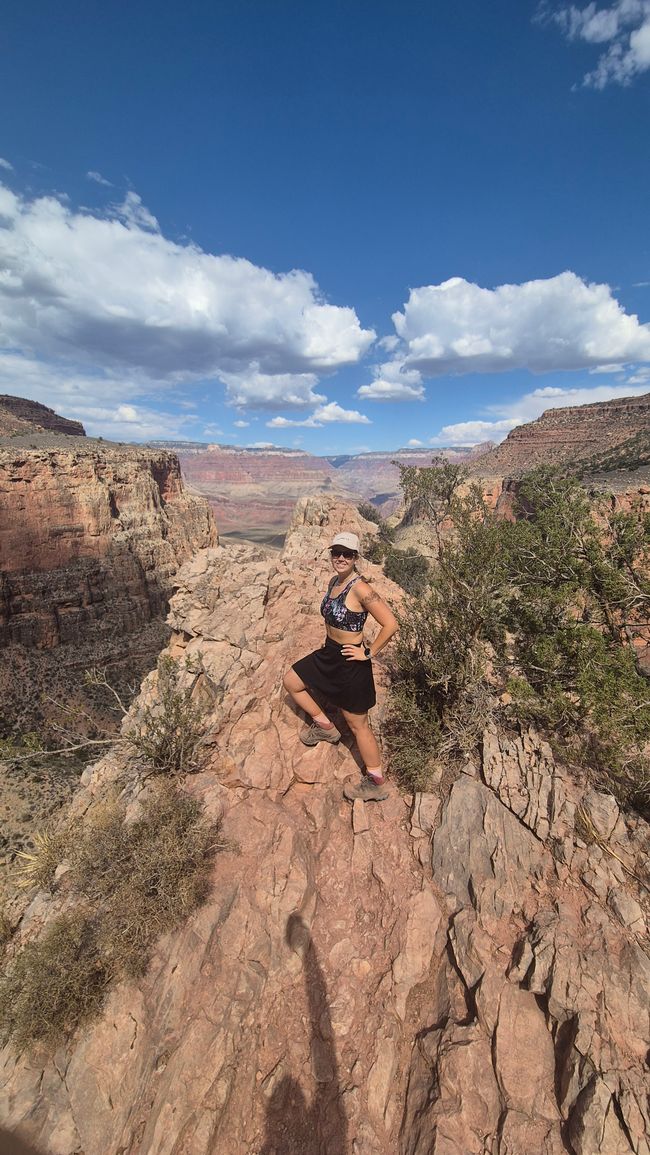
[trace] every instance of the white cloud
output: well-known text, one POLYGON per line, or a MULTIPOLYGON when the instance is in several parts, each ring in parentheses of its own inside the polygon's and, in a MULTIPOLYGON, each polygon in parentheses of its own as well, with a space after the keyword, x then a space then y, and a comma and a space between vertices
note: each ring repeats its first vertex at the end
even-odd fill
POLYGON ((81 421, 89 435, 136 441, 154 438, 188 436, 181 432, 186 425, 196 423, 197 414, 179 415, 164 410, 158 412, 144 401, 150 386, 137 378, 117 375, 83 373, 68 363, 48 363, 13 352, 0 351, 0 392, 28 398, 49 406, 65 417, 81 421))
POLYGON ((345 410, 334 401, 320 406, 307 418, 303 420, 288 419, 281 416, 274 417, 266 423, 268 427, 275 428, 301 427, 312 428, 319 428, 326 424, 339 423, 370 424, 368 417, 355 410, 345 410))
POLYGON ((245 448, 258 449, 267 449, 280 448, 274 444, 276 443, 265 441, 257 441, 259 442, 249 443, 245 448))
MULTIPOLYGON (((402 359, 397 358, 374 367, 373 372, 375 379, 370 385, 362 385, 357 392, 357 396, 365 400, 382 401, 402 401, 425 400, 425 393, 420 372, 416 369, 409 369, 405 367, 402 359)), ((398 337, 395 342, 399 343, 398 337)))
POLYGON ((402 341, 401 364, 426 376, 501 371, 524 368, 536 373, 552 371, 585 369, 624 362, 650 360, 650 324, 640 324, 636 315, 627 314, 613 296, 608 285, 587 283, 570 271, 551 278, 486 289, 458 277, 439 284, 412 289, 403 310, 392 315, 396 330, 402 341))
POLYGON ((0 157, 0 169, 8 171, 13 171, 13 165, 9 161, 4 158, 0 157))
POLYGON ((243 408, 250 406, 257 408, 276 408, 280 405, 296 408, 303 408, 326 401, 326 396, 313 391, 319 380, 315 373, 266 373, 261 371, 258 362, 252 362, 247 370, 234 373, 223 371, 218 375, 227 387, 231 403, 243 408))
POLYGON ((571 5, 546 14, 544 18, 556 23, 570 40, 580 40, 593 44, 609 44, 607 50, 602 53, 594 69, 584 76, 583 85, 601 90, 611 82, 627 86, 639 75, 650 68, 650 0, 618 0, 609 7, 598 9, 594 1, 581 8, 571 5))
POLYGON ((250 422, 242 420, 237 420, 233 423, 236 428, 245 428, 250 426, 250 422))
POLYGON ((444 426, 436 436, 430 439, 430 445, 449 446, 471 446, 487 440, 500 441, 513 428, 521 422, 516 419, 505 419, 493 422, 478 420, 472 420, 444 426))
POLYGON ((547 409, 579 406, 621 397, 642 395, 650 386, 650 370, 649 377, 635 385, 632 379, 617 385, 604 385, 584 387, 548 387, 536 389, 509 403, 487 407, 488 411, 494 414, 494 420, 474 420, 444 426, 436 436, 431 439, 432 444, 445 445, 454 444, 470 445, 485 440, 501 441, 509 431, 517 426, 535 420, 547 409))
POLYGON ((589 370, 590 375, 595 375, 621 373, 625 371, 625 365, 621 363, 620 364, 614 363, 610 365, 603 365, 594 367, 589 370))
POLYGON ((414 448, 419 447, 423 447, 425 443, 420 440, 414 438, 408 440, 407 445, 408 447, 412 447, 414 448))
POLYGON ((140 418, 137 409, 131 405, 122 405, 117 408, 115 415, 116 419, 123 422, 132 423, 139 422, 140 418))
POLYGON ((75 362, 75 374, 89 377, 96 371, 138 379, 156 387, 204 378, 218 379, 225 384, 230 401, 243 406, 316 406, 326 400, 315 388, 318 376, 358 362, 374 339, 374 331, 362 329, 354 309, 326 304, 311 274, 300 270, 277 274, 241 258, 207 253, 194 244, 180 244, 162 236, 156 219, 133 191, 103 216, 73 210, 56 197, 20 198, 0 185, 0 343, 23 354, 28 360, 75 362))
POLYGON ((113 211, 116 218, 122 221, 132 230, 141 230, 159 233, 160 229, 157 219, 143 204, 140 196, 133 191, 128 191, 123 202, 118 205, 113 206, 113 211))
POLYGON ((86 172, 86 178, 93 182, 106 187, 113 187, 112 183, 102 176, 102 174, 96 171, 91 171, 86 172))

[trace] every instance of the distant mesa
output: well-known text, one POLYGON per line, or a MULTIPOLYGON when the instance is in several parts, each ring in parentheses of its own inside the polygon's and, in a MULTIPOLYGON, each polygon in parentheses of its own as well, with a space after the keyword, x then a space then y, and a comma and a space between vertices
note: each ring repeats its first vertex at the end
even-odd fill
POLYGON ((86 437, 86 432, 81 422, 67 419, 59 415, 52 409, 35 401, 10 395, 0 395, 0 437, 11 437, 35 433, 50 433, 86 437))
POLYGON ((514 428, 502 443, 477 459, 471 471, 481 476, 517 477, 538 465, 568 466, 581 472, 599 473, 620 469, 629 470, 650 463, 650 394, 621 398, 579 406, 548 409, 536 420, 514 428))

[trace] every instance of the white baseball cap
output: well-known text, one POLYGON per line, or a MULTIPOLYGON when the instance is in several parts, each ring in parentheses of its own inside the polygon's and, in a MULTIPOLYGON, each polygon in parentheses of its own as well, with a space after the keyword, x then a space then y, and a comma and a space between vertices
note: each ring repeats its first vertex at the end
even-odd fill
POLYGON ((328 548, 330 549, 336 546, 340 546, 349 550, 359 553, 360 551, 360 545, 358 536, 352 533, 344 532, 335 536, 328 548))

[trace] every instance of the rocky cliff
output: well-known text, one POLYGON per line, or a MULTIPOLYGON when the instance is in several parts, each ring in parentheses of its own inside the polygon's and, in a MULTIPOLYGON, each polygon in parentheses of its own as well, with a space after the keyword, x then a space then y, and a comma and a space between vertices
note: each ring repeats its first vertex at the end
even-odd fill
MULTIPOLYGON (((342 526, 374 532, 335 500, 307 498, 299 504, 280 560, 244 544, 206 549, 183 568, 172 607, 172 656, 200 658, 204 672, 194 688, 211 703, 212 763, 185 783, 222 822, 232 847, 216 859, 211 897, 183 930, 162 940, 144 981, 120 986, 108 999, 103 1018, 54 1054, 15 1055, 8 1047, 0 1059, 0 1118, 51 1155, 461 1155, 639 1155, 650 1152, 646 1065, 650 976, 642 886, 648 827, 619 813, 614 799, 573 781, 534 732, 485 732, 481 760, 432 794, 392 795, 383 806, 348 805, 341 797, 342 781, 357 769, 348 737, 337 747, 306 749, 297 739, 298 720, 281 690, 282 669, 322 639, 317 606, 328 569, 323 547, 342 526)), ((124 761, 113 754, 86 773, 74 807, 79 822, 125 772, 124 761)), ((26 939, 66 901, 64 884, 52 895, 34 894, 16 933, 26 939)), ((390 601, 400 594, 370 565, 367 570, 390 601)), ((383 689, 375 724, 381 727, 383 689)), ((139 789, 132 777, 127 798, 139 789)))
POLYGON ((7 395, 0 395, 0 437, 9 437, 37 432, 47 432, 72 436, 85 436, 85 431, 81 422, 65 419, 47 406, 24 398, 7 395))
POLYGON ((215 525, 205 503, 188 495, 183 488, 178 461, 173 455, 74 438, 61 447, 30 449, 9 444, 0 447, 0 640, 4 653, 0 685, 4 698, 4 726, 33 724, 42 703, 42 685, 54 696, 63 690, 67 696, 66 679, 79 684, 85 667, 107 663, 126 665, 132 677, 149 669, 161 644, 161 629, 174 576, 180 564, 196 550, 216 541, 215 525), (146 631, 153 623, 155 637, 147 638, 146 631))
POLYGON ((650 393, 639 397, 620 398, 588 405, 547 410, 535 421, 516 427, 501 444, 473 462, 472 472, 481 476, 516 477, 540 464, 573 466, 601 456, 606 447, 610 453, 650 430, 650 393))

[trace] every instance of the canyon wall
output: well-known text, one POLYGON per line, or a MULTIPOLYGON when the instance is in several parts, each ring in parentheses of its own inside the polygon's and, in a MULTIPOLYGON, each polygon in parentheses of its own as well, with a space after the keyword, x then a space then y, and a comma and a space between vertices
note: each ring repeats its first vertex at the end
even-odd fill
POLYGON ((201 450, 177 448, 183 474, 193 491, 205 497, 215 514, 221 532, 245 532, 251 529, 284 535, 289 524, 294 506, 301 496, 329 490, 340 492, 335 471, 327 460, 298 450, 242 450, 214 445, 201 450))
POLYGON ((154 662, 164 635, 163 622, 177 567, 197 550, 216 542, 215 524, 204 502, 184 492, 178 460, 171 454, 74 438, 64 446, 29 449, 5 442, 0 448, 0 641, 4 654, 1 690, 5 693, 3 729, 35 722, 42 711, 43 686, 54 696, 65 689, 67 675, 78 684, 86 667, 109 663, 141 676, 154 662))
POLYGON ((650 430, 650 393, 639 397, 622 398, 581 406, 551 409, 546 411, 535 421, 521 425, 512 430, 501 444, 476 460, 471 471, 478 476, 516 477, 538 465, 573 465, 600 456, 605 448, 612 449, 627 442, 636 435, 650 430))
POLYGON ((371 499, 385 516, 399 506, 399 470, 395 461, 413 465, 430 465, 434 453, 455 461, 470 461, 485 451, 485 445, 464 449, 397 450, 393 452, 320 457, 298 450, 283 449, 255 450, 214 445, 204 448, 194 445, 186 447, 179 443, 175 448, 181 462, 183 473, 192 489, 206 498, 214 511, 221 531, 246 533, 249 529, 264 529, 280 534, 286 533, 296 501, 307 494, 333 493, 352 503, 371 499))
MULTIPOLYGON (((426 794, 402 795, 394 787, 386 804, 349 806, 341 796, 343 780, 357 773, 355 750, 347 731, 339 747, 304 748, 296 735, 301 722, 281 689, 282 669, 323 640, 318 604, 329 573, 326 544, 343 528, 371 534, 377 531, 334 498, 311 497, 298 504, 281 558, 242 544, 207 548, 184 566, 172 605, 170 655, 192 659, 194 693, 209 705, 210 762, 184 784, 222 823, 228 847, 215 861, 212 894, 182 930, 161 940, 147 975, 112 992, 102 1018, 54 1053, 15 1054, 9 1046, 0 1055, 0 1118, 50 1155, 410 1155, 649 1155, 647 1061, 650 961, 647 951, 647 824, 621 814, 613 798, 574 780, 534 731, 486 730, 479 759, 426 794)), ((72 809, 78 821, 120 783, 134 814, 144 785, 122 755, 112 753, 86 773, 72 809)), ((10 950, 39 930, 67 902, 64 871, 52 893, 27 896, 10 950)), ((381 659, 375 663, 380 697, 373 724, 381 731, 387 671, 381 659)), ((369 577, 396 607, 401 592, 368 564, 369 577)))

